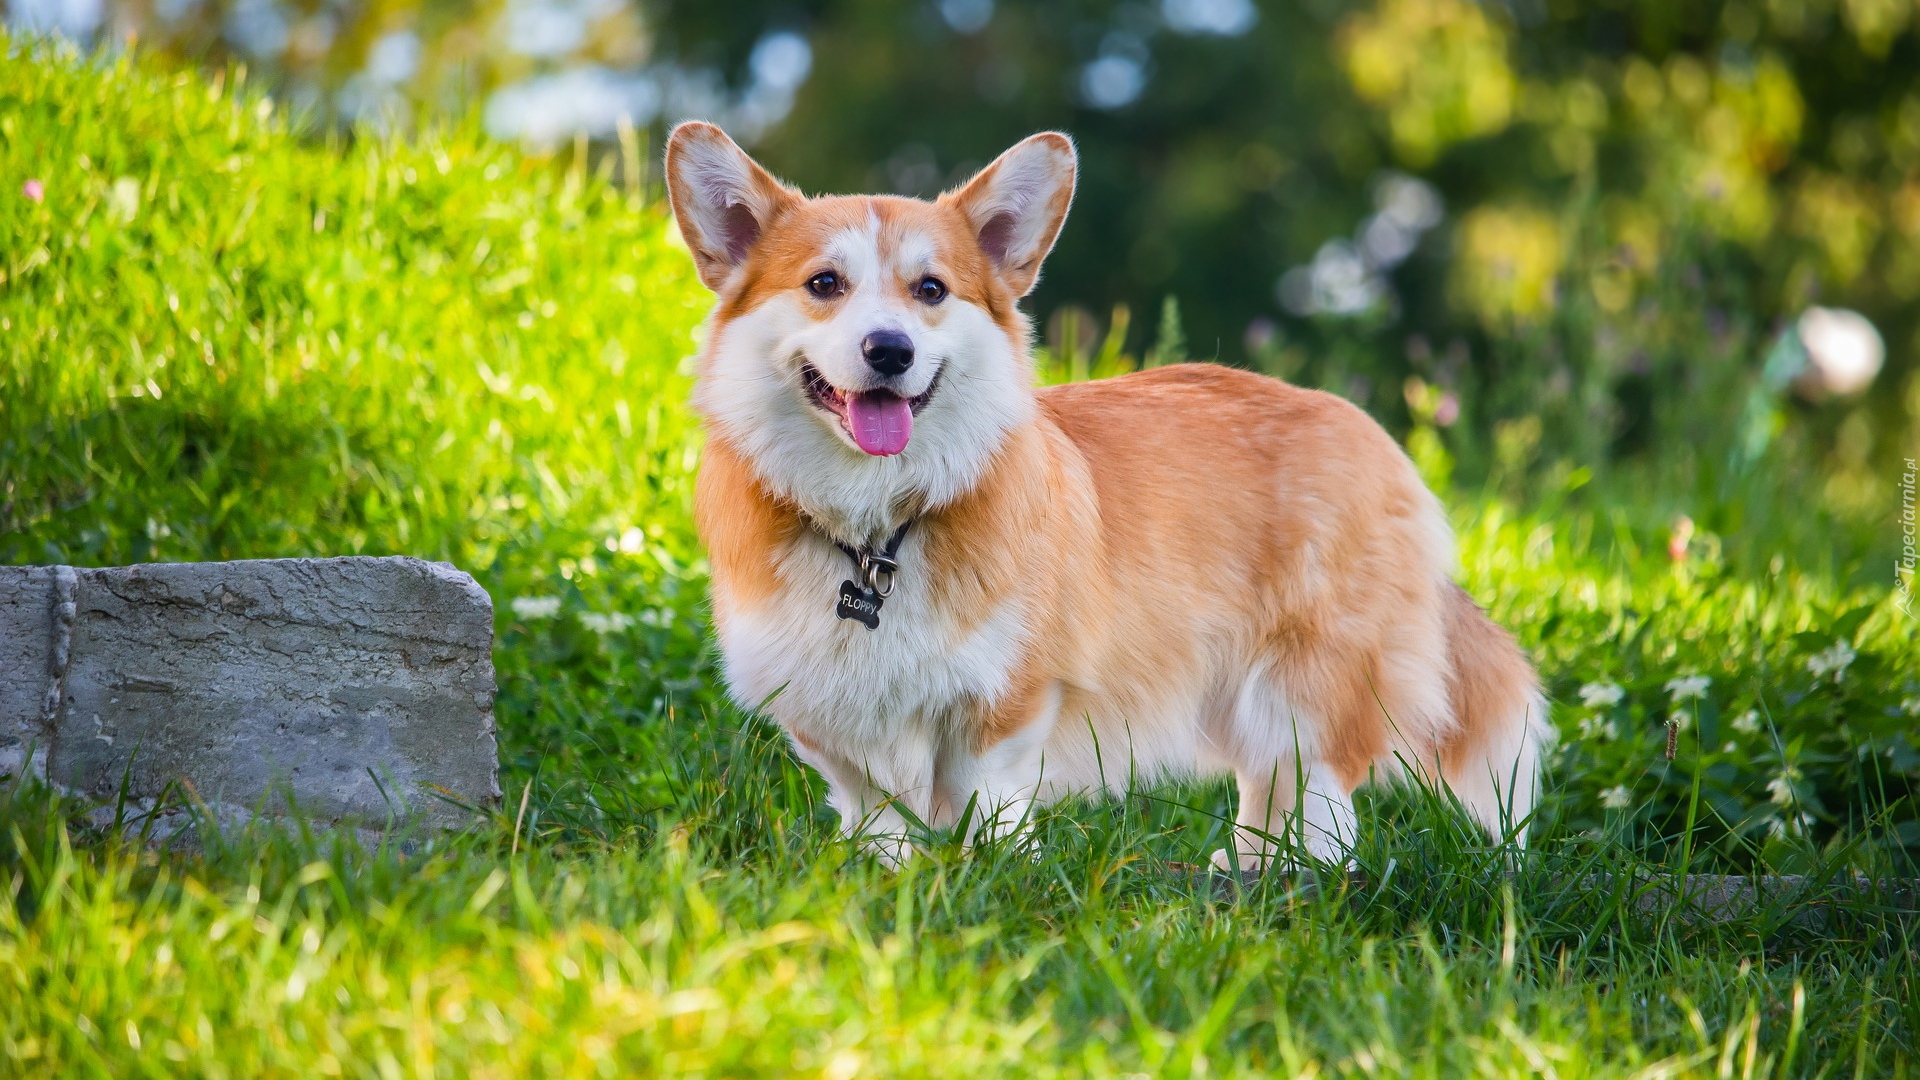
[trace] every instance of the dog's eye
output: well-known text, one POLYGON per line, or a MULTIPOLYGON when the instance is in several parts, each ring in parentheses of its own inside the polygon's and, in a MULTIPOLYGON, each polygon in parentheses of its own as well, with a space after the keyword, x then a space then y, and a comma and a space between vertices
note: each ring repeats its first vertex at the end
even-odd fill
POLYGON ((840 291, 841 286, 840 279, 837 273, 832 271, 823 271, 810 278, 806 284, 807 289, 815 296, 824 298, 833 296, 840 291))
POLYGON ((947 286, 936 278, 930 276, 922 279, 914 286, 912 293, 915 298, 930 305, 940 303, 948 294, 947 286))

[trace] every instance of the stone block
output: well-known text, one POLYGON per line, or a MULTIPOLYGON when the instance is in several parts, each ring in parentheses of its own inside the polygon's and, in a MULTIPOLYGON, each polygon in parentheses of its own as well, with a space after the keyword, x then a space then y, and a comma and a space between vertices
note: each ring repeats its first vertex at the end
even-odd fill
POLYGON ((499 799, 493 714, 492 605, 472 577, 447 565, 395 557, 154 564, 110 568, 0 567, 0 772, 29 769, 66 788, 104 801, 116 798, 123 783, 133 800, 153 800, 170 784, 185 782, 196 797, 217 808, 289 812, 330 824, 376 828, 398 819, 458 826, 472 816, 434 793, 482 807, 499 799))

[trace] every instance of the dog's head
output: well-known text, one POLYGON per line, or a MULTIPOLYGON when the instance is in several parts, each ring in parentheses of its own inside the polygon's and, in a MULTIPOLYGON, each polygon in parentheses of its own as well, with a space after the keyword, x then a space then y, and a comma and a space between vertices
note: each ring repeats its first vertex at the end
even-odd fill
POLYGON ((778 181, 710 123, 680 124, 667 144, 666 174, 674 214, 703 282, 719 296, 700 366, 696 405, 716 432, 746 456, 775 491, 854 530, 871 530, 906 495, 937 506, 971 487, 1006 434, 1033 413, 1027 323, 1016 302, 1030 290, 1066 216, 1074 185, 1077 155, 1066 136, 1046 132, 1020 142, 961 187, 931 202, 897 197, 806 197, 778 181))

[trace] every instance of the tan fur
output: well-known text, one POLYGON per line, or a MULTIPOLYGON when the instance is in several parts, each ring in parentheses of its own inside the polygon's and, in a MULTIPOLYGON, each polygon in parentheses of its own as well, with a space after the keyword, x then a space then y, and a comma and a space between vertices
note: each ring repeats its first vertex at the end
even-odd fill
POLYGON ((696 478, 695 525, 708 550, 712 579, 731 593, 735 603, 750 608, 764 603, 781 587, 769 553, 789 543, 807 527, 795 508, 771 498, 753 475, 750 466, 736 455, 724 439, 709 440, 696 478))
MULTIPOLYGON (((1102 776, 1109 789, 1124 785, 1130 748, 1191 745, 1191 762, 1154 765, 1157 774, 1227 769, 1240 779, 1243 858, 1264 859, 1291 812, 1312 816, 1294 781, 1309 760, 1339 778, 1334 803, 1382 767, 1443 779, 1494 830, 1518 786, 1528 807, 1544 720, 1536 675, 1514 643, 1449 578, 1452 542, 1438 505, 1395 442, 1359 409, 1334 396, 1220 366, 1191 364, 1035 391, 1031 418, 1009 432, 970 489, 943 504, 901 493, 891 521, 915 517, 905 579, 923 591, 928 633, 957 644, 978 640, 1011 611, 1021 613, 1021 644, 995 694, 955 696, 939 714, 954 741, 933 746, 923 786, 893 793, 934 824, 951 822, 969 797, 989 790, 966 770, 1029 731, 1044 735, 1044 756, 1066 777, 1102 776)), ((878 222, 882 252, 903 229, 934 240, 939 272, 955 296, 983 308, 1025 354, 1026 324, 1015 306, 1039 265, 996 265, 976 242, 978 182, 933 204, 893 198, 783 198, 750 255, 722 281, 715 319, 720 327, 799 287, 814 271, 818 251, 834 233, 878 222)), ((841 657, 880 639, 849 623, 832 626, 831 597, 814 567, 835 565, 822 524, 768 490, 725 426, 712 428, 695 499, 698 525, 709 550, 722 641, 738 626, 772 624, 818 599, 819 631, 841 657)), ((837 786, 878 785, 867 746, 844 745, 845 718, 774 706, 774 714, 837 786)), ((1040 781, 1040 792, 1079 788, 1081 781, 1040 781)), ((1049 247, 1066 210, 1061 203, 1045 240, 1049 247)))

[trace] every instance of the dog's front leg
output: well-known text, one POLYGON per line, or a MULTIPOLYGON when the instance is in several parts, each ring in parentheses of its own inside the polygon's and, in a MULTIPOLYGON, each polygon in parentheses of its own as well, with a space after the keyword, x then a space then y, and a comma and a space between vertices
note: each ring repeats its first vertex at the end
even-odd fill
POLYGON ((913 822, 929 823, 933 811, 934 748, 930 739, 900 738, 858 760, 830 750, 797 733, 794 738, 795 753, 827 781, 829 803, 840 816, 843 836, 856 840, 889 867, 898 868, 912 855, 916 829, 913 822))
POLYGON ((1057 684, 1050 684, 1004 705, 977 724, 957 730, 941 759, 937 786, 944 811, 942 824, 951 827, 965 821, 965 844, 989 837, 1024 834, 1030 828, 1032 810, 1039 799, 1046 772, 1044 747, 1057 719, 1062 692, 1057 684))

